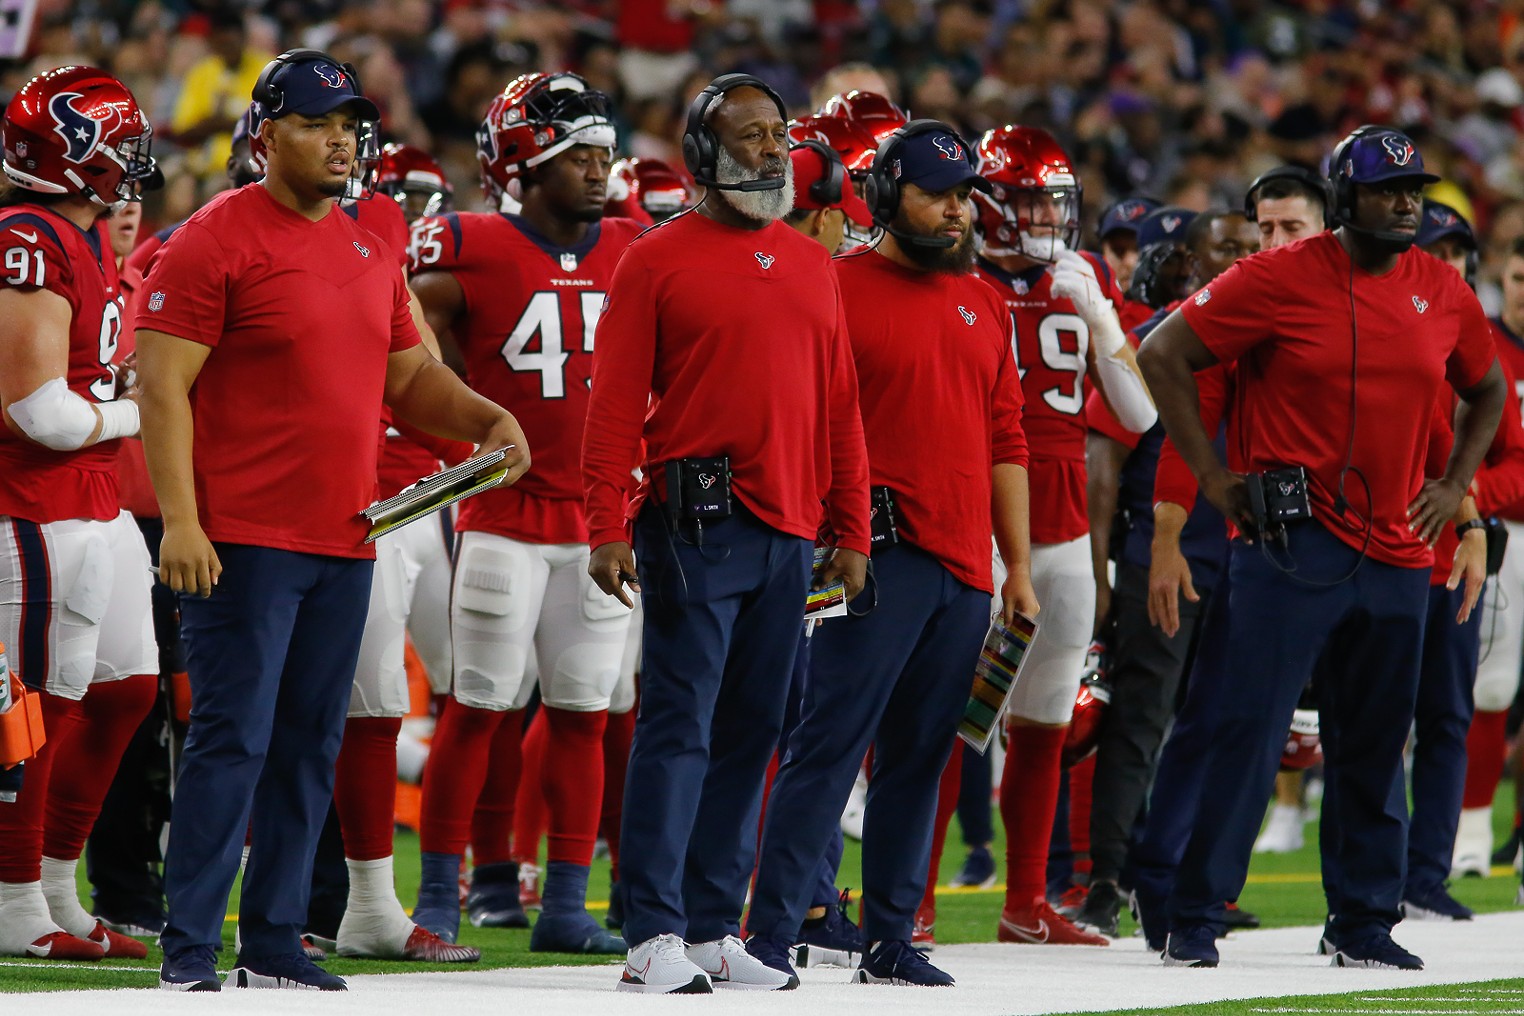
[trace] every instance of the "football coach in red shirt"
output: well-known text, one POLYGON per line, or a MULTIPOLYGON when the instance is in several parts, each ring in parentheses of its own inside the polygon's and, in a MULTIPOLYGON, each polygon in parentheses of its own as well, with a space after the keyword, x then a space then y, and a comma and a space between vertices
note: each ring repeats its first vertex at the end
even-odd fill
POLYGON ((842 299, 824 247, 779 221, 794 205, 783 102, 764 82, 746 75, 724 75, 699 94, 689 112, 684 148, 688 169, 708 192, 696 210, 653 228, 630 244, 614 273, 596 335, 583 467, 592 577, 605 592, 630 605, 624 584, 640 589, 645 613, 641 701, 627 775, 621 839, 621 883, 627 895, 624 937, 631 947, 619 989, 646 992, 708 992, 715 986, 767 989, 793 988, 799 981, 753 959, 736 936, 753 860, 763 776, 777 744, 810 579, 813 542, 823 515, 839 539, 822 578, 843 578, 850 598, 863 586, 869 546, 867 460, 842 299), (639 464, 646 481, 626 509, 631 470, 639 464))
POLYGON ((359 511, 375 494, 378 419, 384 402, 402 419, 424 430, 494 449, 510 446, 510 482, 528 467, 528 451, 513 415, 471 391, 421 346, 396 256, 336 206, 350 176, 362 123, 378 117, 348 67, 315 50, 293 50, 268 64, 252 95, 271 115, 259 128, 269 156, 265 180, 221 195, 189 219, 156 255, 146 282, 138 334, 146 458, 164 519, 159 576, 179 593, 193 699, 190 729, 181 762, 166 867, 168 910, 161 987, 216 991, 215 954, 252 809, 252 843, 240 904, 241 949, 229 985, 343 990, 344 981, 315 967, 300 948, 315 846, 332 798, 334 771, 368 603, 373 557, 359 511))
POLYGON ((1497 427, 1507 394, 1484 312, 1457 271, 1413 247, 1427 183, 1435 182, 1409 138, 1395 130, 1367 125, 1340 142, 1330 163, 1335 231, 1242 259, 1168 317, 1145 342, 1138 358, 1168 433, 1211 501, 1255 543, 1235 540, 1230 556, 1231 599, 1227 642, 1234 647, 1235 692, 1222 703, 1201 796, 1214 804, 1214 820, 1196 823, 1169 905, 1168 964, 1215 967, 1223 901, 1238 898, 1294 707, 1310 674, 1317 680, 1328 781, 1323 807, 1338 809, 1343 834, 1332 848, 1345 875, 1327 934, 1337 966, 1419 969, 1423 962, 1391 940, 1401 901, 1408 820, 1402 757, 1415 706, 1433 541, 1454 516, 1497 427), (1220 362, 1237 362, 1237 384, 1224 467, 1200 421, 1194 372, 1220 362), (1424 480, 1428 414, 1444 383, 1459 394, 1454 445, 1443 477, 1424 480), (1251 484, 1294 504, 1296 483, 1280 471, 1305 468, 1310 517, 1263 526, 1251 506, 1251 484))

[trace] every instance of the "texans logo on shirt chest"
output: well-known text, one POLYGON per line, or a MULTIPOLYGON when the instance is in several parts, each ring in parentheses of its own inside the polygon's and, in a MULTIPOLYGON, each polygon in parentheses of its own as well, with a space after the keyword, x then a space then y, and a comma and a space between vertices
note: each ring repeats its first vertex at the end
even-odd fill
POLYGON ((1414 308, 1420 314, 1425 313, 1430 305, 1428 301, 1423 299, 1416 295, 1411 297, 1414 308))
POLYGON ((760 252, 755 252, 754 256, 761 267, 765 270, 770 269, 775 261, 775 257, 771 255, 760 252))

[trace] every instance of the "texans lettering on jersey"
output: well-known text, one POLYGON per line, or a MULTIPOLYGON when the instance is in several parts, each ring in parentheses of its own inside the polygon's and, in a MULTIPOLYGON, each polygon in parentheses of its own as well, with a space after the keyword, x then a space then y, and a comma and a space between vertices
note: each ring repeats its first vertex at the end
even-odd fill
MULTIPOLYGON (((70 390, 92 403, 110 401, 115 396, 115 379, 110 367, 122 339, 123 305, 115 260, 102 219, 87 232, 43 206, 23 204, 0 210, 0 277, 8 287, 26 291, 47 290, 67 300, 71 311, 66 382, 70 390)), ((115 472, 116 441, 104 442, 76 451, 60 452, 32 443, 0 426, 0 514, 42 523, 74 518, 109 520, 118 514, 115 472)))
MULTIPOLYGON (((1010 310, 1013 322, 1015 351, 1026 405, 1023 424, 1029 447, 1029 483, 1031 494, 1031 537, 1033 544, 1053 544, 1071 541, 1088 533, 1085 462, 1087 435, 1085 405, 1088 392, 1089 329, 1069 299, 1052 296, 1049 266, 1042 265, 1012 276, 981 257, 976 273, 995 289, 1010 310)), ((1099 256, 1084 252, 1114 307, 1122 307, 1123 297, 1110 270, 1099 256)))
POLYGON ((532 235, 522 219, 495 213, 452 213, 419 221, 413 228, 409 251, 412 273, 447 271, 460 283, 466 309, 452 330, 465 362, 467 381, 473 389, 514 412, 532 449, 534 468, 513 487, 492 490, 463 503, 458 530, 483 531, 537 544, 587 541, 580 462, 591 375, 594 334, 612 274, 622 252, 644 227, 632 219, 608 218, 590 228, 587 238, 574 249, 561 250, 532 235))

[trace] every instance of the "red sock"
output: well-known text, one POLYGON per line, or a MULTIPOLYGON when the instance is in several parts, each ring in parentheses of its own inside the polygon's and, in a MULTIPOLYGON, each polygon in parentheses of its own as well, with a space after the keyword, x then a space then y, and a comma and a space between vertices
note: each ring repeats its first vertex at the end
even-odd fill
POLYGON ((961 775, 963 764, 963 747, 960 739, 955 745, 940 780, 932 846, 927 878, 921 907, 934 906, 941 861, 952 816, 956 812, 961 792, 961 775))
MULTIPOLYGON (((158 686, 157 675, 135 675, 119 680, 93 684, 82 701, 80 719, 57 743, 45 808, 43 855, 60 860, 78 860, 127 746, 156 701, 158 686)), ((31 779, 31 769, 27 769, 23 783, 31 779)))
POLYGON ((423 852, 461 855, 472 840, 472 815, 486 783, 494 735, 501 728, 518 725, 504 720, 522 715, 472 708, 449 698, 438 721, 424 773, 420 823, 420 847, 423 852))
POLYGON ((1060 770, 1060 754, 1066 734, 1065 728, 1011 725, 1000 793, 1000 811, 1006 834, 1007 870, 1006 907, 1028 907, 1036 898, 1044 897, 1047 859, 1055 814, 1060 770))
POLYGON ((1092 866, 1090 854, 1090 817, 1092 805, 1096 756, 1092 754, 1069 769, 1069 791, 1070 795, 1068 820, 1071 846, 1074 855, 1073 866, 1076 884, 1088 884, 1092 866))
POLYGON ((352 717, 346 721, 343 741, 336 765, 335 798, 346 858, 361 861, 378 860, 392 855, 396 796, 396 745, 402 722, 400 717, 352 717))
POLYGON ((632 709, 625 713, 608 714, 604 734, 604 787, 600 828, 609 848, 612 880, 617 881, 619 876, 619 851, 625 781, 637 710, 632 709))
POLYGON ((544 706, 548 727, 542 786, 550 815, 547 860, 587 866, 591 864, 602 803, 604 766, 602 756, 606 711, 579 712, 544 706))
POLYGON ((1501 778, 1507 754, 1506 735, 1507 711, 1478 711, 1474 715, 1468 734, 1467 747, 1467 769, 1464 787, 1462 807, 1466 809, 1488 807, 1492 804, 1497 786, 1501 778))
POLYGON ((491 741, 485 781, 475 802, 474 812, 470 814, 470 835, 475 865, 506 863, 513 859, 511 845, 514 822, 514 810, 522 763, 521 748, 525 725, 523 711, 512 711, 500 714, 502 721, 497 727, 491 741))
POLYGON ((540 844, 545 835, 548 824, 548 814, 545 793, 542 782, 548 742, 546 708, 541 708, 529 724, 522 740, 520 777, 518 781, 513 818, 512 848, 513 858, 520 863, 538 863, 540 844))
POLYGON ((25 762, 22 785, 14 802, 0 805, 0 882, 15 883, 37 882, 41 879, 40 864, 44 851, 43 842, 44 812, 50 793, 50 776, 59 746, 69 739, 73 729, 82 718, 82 703, 43 692, 32 692, 40 695, 46 741, 33 758, 25 762))

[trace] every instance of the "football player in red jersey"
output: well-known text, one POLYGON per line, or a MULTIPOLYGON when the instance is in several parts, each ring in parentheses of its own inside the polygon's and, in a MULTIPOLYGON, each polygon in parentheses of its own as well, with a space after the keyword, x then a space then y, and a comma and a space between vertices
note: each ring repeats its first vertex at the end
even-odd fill
POLYGON ((611 167, 605 209, 606 216, 631 218, 649 225, 662 221, 682 212, 692 205, 694 196, 691 184, 665 163, 655 158, 626 158, 618 161, 611 167))
POLYGON ((1108 267, 1099 256, 1074 252, 1080 212, 1080 185, 1072 163, 1053 138, 1039 128, 1007 127, 987 132, 978 146, 979 172, 991 185, 991 192, 975 194, 983 245, 977 271, 1001 295, 1013 314, 1016 352, 1027 406, 1023 424, 1030 444, 1032 581, 1045 616, 1008 710, 1009 738, 1000 802, 1007 840, 1007 894, 998 932, 1002 942, 1105 944, 1105 938, 1080 931, 1050 908, 1045 898, 1045 869, 1060 775, 1060 755, 1093 627, 1095 588, 1091 567, 1085 483, 1086 427, 1084 405, 1089 385, 1096 385, 1124 425, 1142 432, 1157 418, 1116 315, 1123 298, 1108 267))
POLYGON ((76 863, 127 742, 153 702, 158 659, 150 618, 147 550, 130 515, 119 510, 115 472, 116 440, 139 432, 136 392, 122 393, 113 363, 121 333, 122 309, 116 262, 103 220, 118 204, 137 200, 139 186, 152 172, 151 129, 128 88, 101 70, 70 65, 31 78, 10 102, 4 118, 4 172, 10 184, 0 198, 0 279, 0 402, 5 424, 0 433, 0 633, 15 671, 41 698, 48 741, 28 764, 16 802, 0 808, 0 955, 95 960, 107 955, 145 957, 145 946, 107 929, 80 907, 74 877, 76 863), (67 760, 59 780, 50 780, 59 758, 67 760))
POLYGON ((405 144, 391 143, 383 146, 375 184, 375 193, 392 198, 401 208, 409 225, 421 218, 446 213, 453 210, 453 188, 440 165, 429 153, 418 147, 405 144))
POLYGON ((454 690, 440 719, 424 784, 421 838, 424 868, 415 920, 451 940, 459 927, 457 872, 468 839, 477 856, 470 915, 478 926, 522 922, 508 840, 523 710, 536 684, 529 663, 535 656, 549 736, 543 774, 551 825, 543 910, 530 942, 535 951, 622 954, 624 942, 604 931, 585 911, 586 884, 602 799, 604 725, 627 634, 628 612, 599 593, 587 572, 589 552, 578 468, 589 387, 593 335, 614 264, 642 226, 631 220, 602 218, 614 135, 605 97, 572 74, 531 74, 515 80, 491 104, 477 137, 484 189, 494 203, 512 179, 522 187, 523 214, 458 213, 422 220, 413 229, 412 253, 416 287, 431 325, 459 349, 471 387, 518 407, 535 438, 542 464, 525 487, 486 493, 463 506, 451 613, 454 647, 454 690), (497 822, 471 822, 488 779, 507 797, 497 822))

